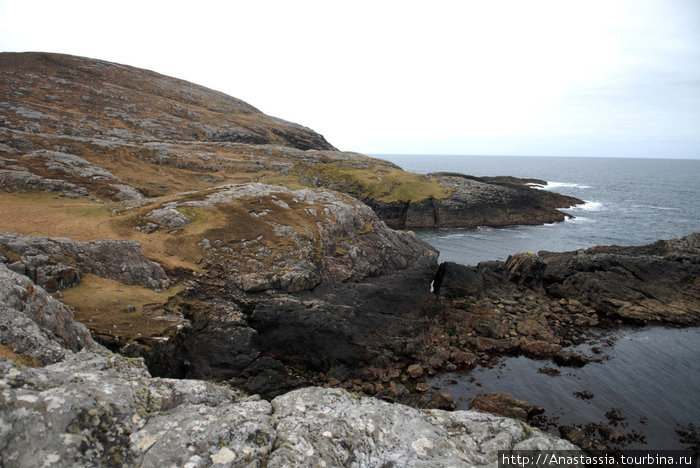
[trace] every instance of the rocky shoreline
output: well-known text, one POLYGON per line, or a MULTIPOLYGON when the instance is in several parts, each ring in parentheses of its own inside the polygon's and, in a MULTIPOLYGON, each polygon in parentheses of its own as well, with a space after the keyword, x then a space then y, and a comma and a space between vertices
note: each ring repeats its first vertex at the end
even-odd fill
MULTIPOLYGON (((74 464, 160 466, 164 464, 290 466, 310 459, 334 465, 423 464, 494 465, 497 449, 574 447, 518 421, 471 412, 446 413, 456 405, 450 395, 429 387, 426 376, 490 363, 501 355, 523 354, 579 367, 592 358, 566 349, 586 338, 587 331, 622 323, 696 326, 700 320, 700 233, 643 247, 601 247, 573 252, 516 254, 506 261, 469 266, 438 262, 438 252, 413 233, 392 228, 534 224, 562 221, 567 215, 559 210, 582 201, 530 187, 543 181, 508 178, 479 178, 458 174, 409 174, 389 162, 337 150, 311 129, 265 115, 246 103, 190 83, 122 65, 55 54, 4 54, 0 54, 0 313, 0 464, 22 466, 43 459, 62 467, 74 464)), ((508 405, 508 416, 532 419, 539 410, 504 396, 474 404, 487 412, 508 405)))
POLYGON ((0 462, 4 466, 78 466, 298 466, 314 464, 341 466, 376 466, 383 463, 412 465, 495 466, 499 450, 576 449, 572 445, 514 420, 476 412, 423 410, 359 396, 341 390, 308 387, 279 396, 268 402, 227 385, 195 380, 152 378, 142 360, 113 354, 94 342, 84 326, 73 321, 71 311, 26 277, 0 264, 0 320, 0 352, 0 462))

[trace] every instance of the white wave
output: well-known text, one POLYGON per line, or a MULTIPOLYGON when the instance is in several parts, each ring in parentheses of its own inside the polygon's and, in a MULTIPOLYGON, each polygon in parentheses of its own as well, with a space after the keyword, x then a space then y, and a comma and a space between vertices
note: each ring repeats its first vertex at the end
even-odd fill
POLYGON ((575 205, 568 210, 598 211, 603 208, 603 204, 601 202, 591 201, 587 201, 585 199, 583 204, 575 205))
POLYGON ((589 218, 585 217, 579 217, 567 217, 564 222, 579 223, 585 223, 593 221, 589 218))
POLYGON ((532 187, 541 189, 546 190, 551 190, 562 187, 567 188, 589 189, 591 186, 581 184, 564 182, 547 181, 546 185, 544 186, 537 184, 532 183, 527 185, 533 186, 532 187))

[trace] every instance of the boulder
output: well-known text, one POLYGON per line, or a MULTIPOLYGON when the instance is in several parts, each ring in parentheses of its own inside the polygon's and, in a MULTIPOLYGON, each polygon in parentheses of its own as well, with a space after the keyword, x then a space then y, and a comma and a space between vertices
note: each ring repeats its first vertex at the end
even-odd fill
POLYGON ((48 364, 58 362, 71 352, 76 352, 82 349, 101 348, 93 340, 88 330, 83 324, 74 322, 72 311, 66 306, 53 298, 42 288, 31 281, 28 277, 15 273, 0 262, 0 344, 11 347, 15 354, 33 356, 40 364, 48 364))
POLYGON ((169 283, 167 277, 161 266, 145 257, 138 242, 117 240, 98 240, 87 242, 79 242, 64 238, 51 238, 0 232, 0 248, 21 258, 11 265, 12 269, 28 276, 41 285, 53 291, 63 289, 79 283, 80 272, 93 274, 131 285, 137 285, 155 289, 164 289, 169 283))
POLYGON ((277 440, 267 466, 477 466, 497 464, 498 450, 550 449, 577 450, 574 446, 513 420, 470 411, 421 410, 372 398, 357 398, 339 389, 304 388, 273 399, 273 419, 277 432, 277 440))
POLYGON ((526 420, 530 417, 541 412, 539 408, 526 401, 517 399, 507 393, 497 392, 480 394, 472 398, 469 403, 469 409, 477 410, 487 412, 496 415, 509 417, 522 420, 526 420))

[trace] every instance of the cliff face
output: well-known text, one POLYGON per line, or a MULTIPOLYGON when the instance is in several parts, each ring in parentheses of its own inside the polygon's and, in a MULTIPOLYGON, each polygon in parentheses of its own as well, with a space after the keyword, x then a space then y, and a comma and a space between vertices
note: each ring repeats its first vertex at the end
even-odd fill
MULTIPOLYGON (((0 263, 0 415, 0 465, 9 467, 34 466, 49 463, 53 466, 267 466, 349 465, 359 463, 370 467, 388 463, 403 465, 492 465, 497 462, 498 450, 575 449, 573 445, 524 425, 521 421, 469 411, 422 410, 369 398, 361 398, 340 389, 307 388, 281 395, 269 402, 222 384, 202 381, 153 378, 141 360, 110 353, 92 341, 85 327, 74 321, 70 310, 29 279, 0 263)), ((13 248, 28 253, 47 250, 54 241, 14 238, 13 248)), ((270 376, 260 373, 257 377, 266 381, 270 376)))
MULTIPOLYGON (((535 190, 524 184, 521 179, 508 179, 493 181, 489 178, 479 178, 456 174, 437 173, 429 175, 452 192, 448 198, 429 198, 415 202, 411 201, 386 202, 370 199, 364 199, 387 224, 395 228, 420 227, 424 228, 447 227, 475 228, 479 226, 504 227, 502 226, 541 224, 563 221, 567 215, 559 210, 581 203, 579 199, 541 190, 535 190)), ((537 181, 543 185, 545 181, 537 181)))

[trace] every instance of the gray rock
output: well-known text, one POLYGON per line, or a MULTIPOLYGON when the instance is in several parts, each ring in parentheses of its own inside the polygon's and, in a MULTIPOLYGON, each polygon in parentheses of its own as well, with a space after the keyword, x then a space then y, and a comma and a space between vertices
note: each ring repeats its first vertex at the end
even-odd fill
POLYGON ((133 187, 125 184, 110 184, 110 186, 119 192, 115 196, 116 200, 124 201, 141 200, 144 198, 143 194, 133 187))
POLYGON ((277 439, 267 465, 271 467, 292 466, 349 466, 353 467, 376 466, 497 466, 497 451, 536 446, 550 449, 577 450, 572 444, 540 432, 514 420, 471 411, 448 412, 439 410, 421 410, 372 398, 357 398, 339 389, 304 388, 273 399, 273 418, 277 433, 277 439))
POLYGON ((416 263, 437 261, 437 252, 415 235, 389 229, 368 206, 349 196, 324 189, 307 189, 297 190, 257 183, 226 185, 211 189, 204 200, 170 203, 149 213, 147 217, 171 228, 182 226, 188 219, 175 209, 180 206, 199 207, 236 202, 245 199, 259 199, 265 202, 266 209, 251 214, 250 223, 266 224, 265 231, 272 229, 280 241, 274 242, 268 238, 245 239, 233 250, 239 258, 229 263, 212 249, 206 252, 219 265, 224 266, 237 286, 250 293, 272 289, 295 292, 312 289, 321 283, 332 284, 361 280, 369 276, 378 276, 384 272, 407 269, 416 263), (298 226, 298 215, 303 215, 304 225, 298 226), (274 261, 270 261, 273 246, 277 252, 274 261))
POLYGON ((419 410, 370 398, 359 398, 337 389, 305 388, 276 398, 271 404, 256 397, 246 397, 229 387, 200 381, 151 378, 142 361, 104 352, 82 352, 69 356, 62 362, 42 368, 25 368, 0 359, 0 462, 5 467, 40 466, 47 462, 56 467, 71 466, 352 466, 496 466, 497 451, 505 449, 576 449, 570 443, 542 433, 514 420, 466 411, 419 410))
POLYGON ((93 179, 117 179, 114 175, 107 171, 78 156, 72 154, 54 151, 42 150, 27 153, 24 157, 30 159, 42 159, 47 169, 53 171, 58 171, 77 177, 93 179))
POLYGON ((88 195, 87 189, 78 186, 72 183, 61 180, 45 178, 23 170, 10 170, 2 169, 0 172, 0 188, 10 192, 17 191, 34 191, 32 190, 53 192, 64 191, 70 191, 84 196, 88 195))
POLYGON ((63 362, 42 368, 19 368, 4 360, 0 360, 0 461, 3 466, 40 466, 48 461, 54 466, 188 466, 209 466, 218 463, 222 466, 256 465, 270 449, 274 438, 274 431, 270 423, 270 404, 255 398, 244 398, 232 389, 199 381, 183 381, 151 378, 141 360, 125 358, 106 352, 100 354, 82 352, 70 356, 63 362))
POLYGON ((20 260, 12 264, 12 269, 29 276, 36 282, 53 290, 63 289, 79 283, 79 273, 76 268, 81 272, 93 274, 132 285, 138 285, 155 289, 165 289, 169 282, 161 266, 147 259, 144 255, 138 242, 115 240, 99 240, 87 242, 79 242, 64 238, 50 238, 38 236, 27 236, 11 233, 0 233, 0 247, 21 256, 20 260), (72 262, 74 265, 67 265, 56 258, 72 262))
POLYGON ((66 306, 53 298, 42 288, 36 285, 27 277, 9 270, 4 264, 0 264, 0 340, 13 348, 15 353, 28 355, 33 357, 43 364, 53 363, 62 359, 68 351, 76 352, 84 348, 94 348, 98 346, 93 341, 88 330, 83 324, 74 322, 72 311, 66 306))
POLYGON ((168 229, 175 229, 189 224, 192 221, 175 208, 171 206, 166 206, 164 207, 150 211, 147 215, 150 219, 158 223, 168 229))

